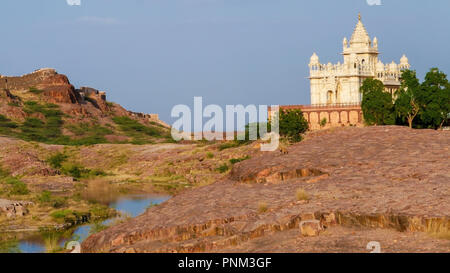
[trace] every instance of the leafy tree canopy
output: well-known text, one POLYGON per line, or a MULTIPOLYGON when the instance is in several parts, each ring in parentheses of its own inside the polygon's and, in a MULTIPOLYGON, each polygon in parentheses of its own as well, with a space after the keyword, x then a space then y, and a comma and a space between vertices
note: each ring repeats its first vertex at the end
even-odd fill
POLYGON ((450 85, 447 78, 447 75, 445 74, 437 68, 433 68, 425 75, 425 81, 422 83, 420 91, 418 95, 418 101, 420 105, 420 109, 419 113, 420 117, 420 126, 427 128, 440 128, 447 119, 450 112, 450 85))
POLYGON ((398 117, 403 121, 407 121, 410 128, 412 128, 413 121, 419 112, 420 108, 419 103, 417 97, 421 89, 420 83, 416 76, 416 72, 409 70, 404 70, 402 76, 402 83, 400 88, 395 95, 397 98, 395 102, 395 111, 398 117))
POLYGON ((384 85, 381 81, 374 79, 366 79, 363 84, 360 90, 362 93, 363 97, 361 106, 362 108, 365 122, 370 125, 390 125, 395 124, 395 116, 393 104, 393 100, 391 94, 384 92, 384 85))
POLYGON ((304 116, 302 111, 298 109, 294 110, 286 110, 280 109, 279 123, 279 127, 280 135, 287 138, 291 141, 298 142, 302 140, 301 134, 305 133, 309 127, 308 123, 304 116))

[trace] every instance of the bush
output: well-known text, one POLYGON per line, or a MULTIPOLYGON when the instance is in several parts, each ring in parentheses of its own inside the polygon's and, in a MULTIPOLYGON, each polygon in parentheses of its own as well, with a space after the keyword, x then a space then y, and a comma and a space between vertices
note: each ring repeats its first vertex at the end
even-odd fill
POLYGON ((250 156, 247 155, 247 156, 240 158, 234 158, 229 160, 232 165, 233 165, 240 162, 244 161, 251 158, 250 157, 250 156))
POLYGON ((9 188, 9 194, 12 195, 26 195, 30 192, 28 189, 26 184, 18 179, 14 177, 9 177, 5 179, 6 185, 7 183, 10 187, 9 188))
POLYGON ((286 137, 289 140, 293 142, 300 142, 302 139, 302 134, 308 130, 309 126, 307 121, 303 115, 302 111, 298 109, 292 110, 285 110, 281 109, 279 116, 279 130, 280 136, 286 137))
POLYGON ((140 133, 148 136, 152 136, 156 137, 160 136, 161 132, 156 128, 152 127, 148 127, 140 123, 139 122, 128 117, 122 116, 124 117, 114 117, 113 120, 116 124, 118 124, 121 130, 130 135, 133 136, 137 133, 140 133))
POLYGON ((17 102, 10 102, 9 101, 8 106, 16 107, 20 107, 20 104, 17 102))
POLYGON ((240 143, 242 142, 234 141, 229 141, 224 143, 220 145, 219 145, 218 149, 220 150, 218 151, 224 151, 222 150, 238 147, 244 144, 240 143))
POLYGON ((47 191, 43 191, 45 192, 42 192, 40 196, 38 198, 39 202, 43 203, 47 203, 51 201, 52 197, 52 196, 51 192, 47 191))
POLYGON ((7 118, 3 115, 0 115, 0 126, 13 127, 15 126, 11 125, 11 120, 7 118))
POLYGON ((63 207, 67 205, 67 199, 62 197, 56 197, 52 196, 51 192, 47 191, 45 191, 41 193, 41 194, 38 198, 39 202, 45 204, 47 204, 53 207, 54 208, 59 208, 63 207))
POLYGON ((217 171, 221 173, 224 173, 228 171, 229 169, 228 165, 226 164, 221 165, 220 167, 216 168, 216 172, 217 171))
POLYGON ((87 169, 80 165, 71 163, 67 163, 63 164, 61 169, 64 174, 71 176, 74 178, 78 179, 82 178, 86 178, 90 176, 91 170, 87 169))
POLYGON ((53 197, 50 203, 53 208, 59 208, 67 206, 67 199, 63 197, 53 197))
POLYGON ((61 169, 62 173, 77 179, 94 177, 99 176, 105 176, 107 175, 104 171, 96 169, 94 170, 88 169, 78 164, 70 163, 63 163, 61 169))
POLYGON ((38 95, 44 92, 44 90, 41 90, 34 87, 30 87, 29 90, 29 92, 34 94, 38 95))
POLYGON ((208 159, 209 158, 210 159, 214 157, 214 154, 210 152, 209 151, 206 155, 208 159))
POLYGON ((47 159, 47 163, 49 163, 49 164, 52 168, 59 169, 61 168, 63 163, 67 160, 68 156, 63 153, 58 153, 54 155, 47 159))
POLYGON ((96 206, 90 209, 89 212, 95 220, 96 219, 105 219, 110 217, 112 212, 110 208, 106 206, 102 205, 96 205, 96 206))
POLYGON ((62 210, 56 211, 49 215, 55 219, 63 219, 75 213, 74 212, 74 211, 67 209, 66 210, 62 210))

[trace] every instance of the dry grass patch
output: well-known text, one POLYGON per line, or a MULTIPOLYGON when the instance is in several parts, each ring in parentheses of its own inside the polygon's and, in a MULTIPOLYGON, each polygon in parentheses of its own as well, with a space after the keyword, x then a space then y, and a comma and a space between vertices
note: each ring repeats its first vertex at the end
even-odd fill
POLYGON ((304 189, 300 188, 301 189, 298 189, 296 193, 296 197, 298 201, 306 201, 310 200, 310 196, 309 195, 304 189))
POLYGON ((258 205, 258 211, 259 213, 263 213, 267 212, 268 208, 268 207, 267 203, 263 202, 260 202, 258 205))

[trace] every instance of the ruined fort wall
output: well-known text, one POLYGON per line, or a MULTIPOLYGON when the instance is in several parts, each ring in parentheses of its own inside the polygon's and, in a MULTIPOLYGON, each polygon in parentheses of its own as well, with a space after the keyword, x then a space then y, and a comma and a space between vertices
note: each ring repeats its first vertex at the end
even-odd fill
POLYGON ((68 78, 64 75, 59 74, 53 69, 41 69, 34 72, 20 76, 1 76, 0 81, 0 89, 4 89, 20 91, 27 91, 31 87, 35 87, 37 88, 42 85, 70 85, 68 78))
POLYGON ((56 103, 66 109, 70 108, 71 114, 76 113, 81 113, 85 114, 87 105, 92 105, 97 109, 101 111, 100 115, 105 115, 113 109, 117 115, 125 115, 150 122, 155 122, 167 128, 171 126, 160 120, 158 114, 153 114, 135 113, 127 110, 118 105, 113 106, 106 101, 106 92, 89 87, 82 87, 75 89, 66 76, 62 74, 58 74, 55 69, 46 68, 35 71, 31 73, 20 76, 6 76, 0 75, 0 95, 13 98, 14 94, 19 95, 28 93, 31 87, 42 90, 41 98, 50 103, 56 103), (88 100, 91 104, 86 104, 88 100))

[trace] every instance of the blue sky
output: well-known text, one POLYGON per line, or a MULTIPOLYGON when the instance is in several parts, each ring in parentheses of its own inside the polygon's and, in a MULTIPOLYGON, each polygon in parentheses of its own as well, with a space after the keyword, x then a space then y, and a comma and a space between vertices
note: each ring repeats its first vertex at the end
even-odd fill
POLYGON ((317 0, 313 1, 291 0, 82 0, 81 6, 68 6, 65 0, 1 0, 0 7, 2 14, 0 18, 0 75, 21 75, 42 67, 56 68, 59 73, 66 74, 75 86, 88 86, 107 91, 108 100, 119 103, 131 110, 150 113, 159 113, 162 119, 171 122, 170 111, 175 104, 193 105, 193 96, 202 96, 205 104, 309 104, 308 61, 313 52, 317 52, 322 62, 341 62, 342 38, 350 36, 357 21, 358 12, 362 13, 363 21, 371 37, 377 36, 383 62, 398 61, 404 52, 421 77, 434 65, 450 74, 450 59, 448 53, 450 41, 450 0, 421 1, 417 0, 382 0, 382 6, 369 6, 365 0, 317 0))

